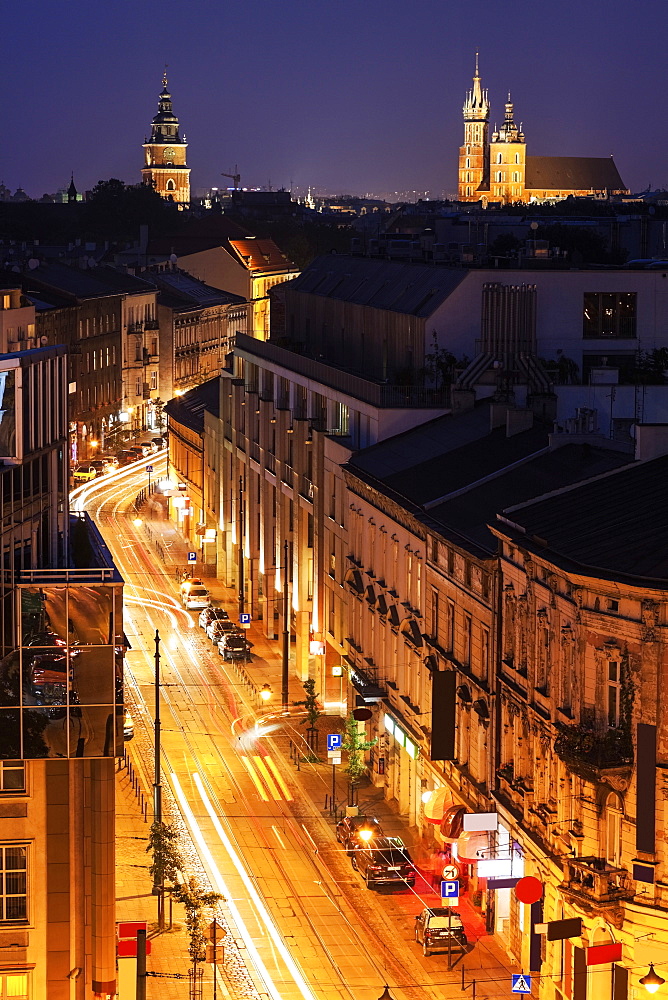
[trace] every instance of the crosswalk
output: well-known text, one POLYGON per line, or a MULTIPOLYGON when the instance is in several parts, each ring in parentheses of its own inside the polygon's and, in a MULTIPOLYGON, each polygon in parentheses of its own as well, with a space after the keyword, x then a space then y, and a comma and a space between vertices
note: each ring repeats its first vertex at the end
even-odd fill
POLYGON ((270 755, 263 756, 257 755, 242 755, 241 760, 249 776, 263 801, 282 801, 292 801, 293 797, 270 755))

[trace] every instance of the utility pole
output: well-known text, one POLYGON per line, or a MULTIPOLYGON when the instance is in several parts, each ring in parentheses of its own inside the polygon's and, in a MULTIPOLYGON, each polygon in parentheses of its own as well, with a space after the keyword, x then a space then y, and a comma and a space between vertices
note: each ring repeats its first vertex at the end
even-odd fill
POLYGON ((289 706, 288 702, 289 696, 289 650, 290 634, 289 611, 288 566, 288 560, 289 546, 286 539, 284 543, 283 574, 283 622, 282 645, 282 707, 284 712, 289 711, 289 706))
POLYGON ((243 477, 239 476, 239 548, 238 552, 239 572, 239 614, 245 613, 245 591, 244 568, 244 510, 243 487, 243 477))
MULTIPOLYGON (((154 822, 162 825, 161 753, 160 691, 160 643, 159 630, 155 631, 155 675, 154 679, 155 699, 154 728, 154 783, 153 787, 154 795, 154 822)), ((152 893, 158 896, 158 923, 161 930, 164 926, 164 877, 163 872, 156 869, 152 893)))

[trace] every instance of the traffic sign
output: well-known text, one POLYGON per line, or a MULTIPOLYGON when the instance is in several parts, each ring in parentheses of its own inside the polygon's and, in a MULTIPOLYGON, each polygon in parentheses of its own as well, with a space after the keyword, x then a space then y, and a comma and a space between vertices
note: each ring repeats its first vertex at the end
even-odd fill
POLYGON ((187 559, 188 563, 195 563, 197 560, 197 555, 195 551, 188 551, 187 555, 187 559))
POLYGON ((459 880, 452 879, 450 880, 441 881, 441 898, 451 900, 459 897, 459 880))
POLYGON ((147 465, 146 468, 146 472, 148 473, 152 473, 154 468, 153 465, 147 465))
POLYGON ((513 993, 526 994, 531 994, 531 976, 523 973, 512 975, 512 986, 511 990, 513 993))
POLYGON ((328 758, 329 762, 333 765, 337 765, 341 764, 341 752, 336 750, 332 751, 328 751, 328 758))
POLYGON ((448 881, 457 880, 459 875, 459 868, 455 865, 445 865, 442 871, 442 879, 448 881))
POLYGON ((342 745, 342 734, 327 734, 327 747, 328 751, 336 750, 340 750, 342 745))
POLYGON ((246 625, 250 624, 251 620, 251 613, 239 613, 239 621, 241 625, 246 625))

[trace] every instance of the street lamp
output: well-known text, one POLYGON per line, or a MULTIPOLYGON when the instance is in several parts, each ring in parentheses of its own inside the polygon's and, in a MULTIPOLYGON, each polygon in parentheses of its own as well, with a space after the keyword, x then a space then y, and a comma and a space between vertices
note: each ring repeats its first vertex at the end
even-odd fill
POLYGON ((271 699, 273 693, 271 688, 269 684, 265 683, 258 693, 260 697, 265 703, 271 699))
POLYGON ((656 993, 665 980, 656 973, 654 969, 653 963, 650 963, 648 973, 643 977, 639 981, 649 993, 656 993))
POLYGON ((143 522, 141 518, 137 517, 135 518, 134 518, 132 522, 134 526, 138 528, 141 527, 141 526, 143 522))
POLYGON ((389 991, 389 987, 386 985, 383 992, 377 1000, 394 1000, 389 991))

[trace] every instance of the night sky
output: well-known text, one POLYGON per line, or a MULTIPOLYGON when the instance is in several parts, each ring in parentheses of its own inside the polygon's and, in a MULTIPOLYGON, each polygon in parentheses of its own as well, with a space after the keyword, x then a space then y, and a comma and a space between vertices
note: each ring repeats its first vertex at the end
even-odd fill
POLYGON ((150 130, 166 62, 175 111, 189 142, 188 161, 193 191, 230 183, 218 175, 238 164, 244 187, 312 187, 319 193, 429 192, 435 197, 456 191, 457 148, 462 140, 461 108, 478 49, 483 80, 492 102, 491 125, 502 120, 506 92, 512 91, 517 121, 523 123, 529 155, 614 155, 623 179, 632 190, 668 186, 666 113, 668 29, 665 0, 551 0, 310 0, 257 0, 253 3, 216 0, 24 0, 2 6, 3 135, 0 178, 12 191, 20 185, 34 198, 68 185, 71 171, 80 190, 113 176, 135 184, 140 178, 143 138, 150 130))

